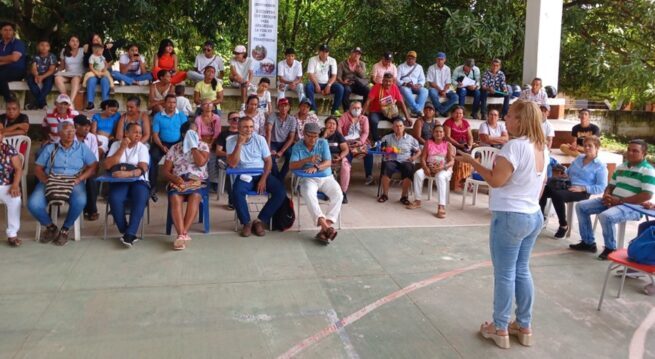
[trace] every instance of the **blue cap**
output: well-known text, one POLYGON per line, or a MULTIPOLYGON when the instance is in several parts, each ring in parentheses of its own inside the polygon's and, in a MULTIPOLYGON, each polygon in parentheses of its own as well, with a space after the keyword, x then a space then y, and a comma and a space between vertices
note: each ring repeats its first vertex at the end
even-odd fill
POLYGON ((446 54, 443 52, 438 52, 436 56, 436 58, 443 59, 447 58, 446 57, 446 54))

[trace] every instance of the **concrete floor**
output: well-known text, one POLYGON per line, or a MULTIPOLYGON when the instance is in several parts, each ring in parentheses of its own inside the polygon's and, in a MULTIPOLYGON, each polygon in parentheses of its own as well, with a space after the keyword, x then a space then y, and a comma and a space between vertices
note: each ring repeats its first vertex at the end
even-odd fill
MULTIPOLYGON (((461 196, 453 194, 445 221, 433 216, 435 201, 426 202, 425 208, 409 212, 397 203, 399 188, 392 189, 389 202, 380 205, 373 200, 376 188, 361 186, 357 176, 343 215, 344 228, 331 246, 324 247, 312 242, 313 231, 270 233, 265 237, 239 238, 233 230, 232 213, 223 208, 224 199, 212 203, 212 234, 196 236, 185 251, 172 252, 172 238, 163 234, 165 198, 154 205, 151 224, 146 227, 146 238, 131 249, 122 248, 112 227, 110 240, 100 240, 101 222, 83 222, 83 240, 60 248, 27 240, 21 248, 0 247, 0 358, 275 358, 289 353, 301 358, 615 358, 629 358, 631 338, 655 305, 655 298, 642 295, 643 280, 627 280, 623 298, 608 297, 601 313, 595 310, 607 264, 590 255, 566 251, 569 241, 550 239, 557 223, 553 219, 536 244, 532 266, 536 287, 534 322, 536 344, 531 348, 522 347, 513 339, 511 350, 500 350, 476 334, 480 323, 491 318, 492 274, 489 262, 486 195, 479 196, 479 206, 460 211, 461 196)), ((645 351, 644 357, 655 357, 655 328, 632 347, 645 351)), ((34 222, 23 212, 23 239, 34 235, 34 222)), ((619 281, 612 276, 608 293, 614 295, 619 281)), ((310 228, 305 207, 300 207, 304 228, 310 228)), ((630 224, 626 238, 634 236, 635 226, 630 224)), ((579 240, 575 232, 570 242, 579 240)))

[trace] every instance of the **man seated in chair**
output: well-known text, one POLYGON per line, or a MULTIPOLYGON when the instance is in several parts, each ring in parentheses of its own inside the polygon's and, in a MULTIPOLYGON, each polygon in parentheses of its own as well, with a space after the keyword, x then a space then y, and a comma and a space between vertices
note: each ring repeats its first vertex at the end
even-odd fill
POLYGON ((327 140, 319 137, 320 127, 317 123, 307 123, 304 127, 304 138, 292 147, 290 170, 301 170, 314 176, 300 179, 300 192, 306 203, 314 224, 321 227, 321 231, 314 237, 326 245, 337 236, 337 232, 332 226, 338 219, 343 198, 342 192, 339 184, 332 175, 331 165, 332 158, 327 140), (327 215, 322 212, 317 195, 318 191, 322 192, 330 199, 327 215))
POLYGON ((609 254, 616 250, 615 230, 613 225, 625 222, 640 220, 641 213, 622 204, 633 204, 638 205, 650 200, 655 192, 655 170, 645 158, 647 153, 647 143, 643 140, 631 140, 628 145, 627 162, 617 166, 610 182, 601 198, 588 199, 577 203, 575 208, 579 224, 579 231, 582 241, 574 245, 570 245, 571 249, 581 251, 596 252, 596 245, 590 216, 597 213, 601 225, 605 246, 603 252, 599 255, 599 259, 606 260, 609 254))
POLYGON ((272 162, 271 154, 265 138, 259 134, 254 133, 254 122, 251 118, 246 116, 239 119, 239 134, 229 137, 226 142, 227 162, 229 167, 241 169, 256 168, 263 168, 263 173, 259 175, 248 175, 244 174, 237 176, 234 180, 232 190, 232 199, 239 221, 244 225, 240 234, 244 237, 249 237, 253 232, 258 236, 265 236, 265 230, 264 223, 268 223, 274 214, 284 201, 286 194, 283 184, 276 178, 271 176, 272 162), (254 190, 261 194, 268 193, 270 197, 256 219, 251 221, 246 198, 249 191, 254 190))
POLYGON ((37 184, 29 198, 27 206, 29 211, 45 229, 43 234, 40 238, 40 243, 47 243, 54 240, 55 245, 63 246, 68 242, 69 230, 81 214, 86 204, 86 198, 85 181, 96 173, 98 163, 96 158, 86 144, 75 140, 75 130, 73 122, 60 122, 57 133, 61 141, 45 145, 36 160, 34 173, 39 182, 37 184), (72 189, 68 197, 69 210, 60 230, 54 224, 48 212, 48 200, 46 196, 46 185, 52 178, 62 185, 52 189, 55 192, 62 192, 61 187, 66 187, 72 183, 72 189))
POLYGON ((408 198, 409 189, 411 185, 414 172, 414 163, 421 153, 418 141, 412 136, 404 132, 405 127, 402 118, 395 118, 393 122, 393 133, 388 134, 382 138, 382 146, 383 150, 390 154, 395 154, 395 157, 388 157, 383 163, 381 182, 382 188, 382 193, 377 201, 381 203, 388 201, 388 194, 391 176, 396 172, 400 172, 402 181, 402 192, 400 202, 406 206, 411 204, 408 198))

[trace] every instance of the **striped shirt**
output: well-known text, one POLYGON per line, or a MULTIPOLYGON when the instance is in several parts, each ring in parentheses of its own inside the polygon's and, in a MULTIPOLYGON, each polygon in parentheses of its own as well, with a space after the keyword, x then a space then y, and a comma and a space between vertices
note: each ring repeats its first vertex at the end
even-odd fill
POLYGON ((612 192, 612 194, 621 198, 624 198, 632 196, 642 192, 655 193, 655 169, 645 160, 631 167, 625 162, 618 166, 609 184, 615 186, 612 192))
POLYGON ((49 131, 50 142, 55 142, 59 141, 58 127, 61 122, 68 122, 73 123, 73 118, 79 114, 77 111, 69 109, 66 114, 63 115, 58 113, 56 109, 51 113, 47 113, 43 120, 42 127, 48 129, 49 131))

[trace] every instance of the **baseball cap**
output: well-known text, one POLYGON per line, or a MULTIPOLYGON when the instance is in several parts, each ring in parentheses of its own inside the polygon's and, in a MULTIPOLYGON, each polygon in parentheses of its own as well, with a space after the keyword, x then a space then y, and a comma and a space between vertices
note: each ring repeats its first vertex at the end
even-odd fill
POLYGON ((444 59, 446 58, 446 54, 443 52, 438 52, 436 56, 436 58, 440 59, 444 59))
POLYGON ((362 51, 360 47, 356 47, 352 49, 351 52, 352 53, 357 52, 361 54, 362 54, 362 51))
POLYGON ((549 111, 550 111, 550 106, 547 104, 541 104, 540 107, 540 109, 544 108, 549 111))
POLYGON ((391 52, 387 51, 385 51, 383 55, 383 59, 388 60, 392 60, 393 58, 393 56, 391 52))
POLYGON ((322 44, 321 46, 320 44, 319 51, 329 52, 330 50, 328 45, 326 44, 322 44))
POLYGON ((278 107, 282 105, 289 105, 289 100, 286 98, 282 98, 278 99, 277 103, 278 107))
POLYGON ((424 106, 424 110, 426 108, 430 108, 434 110, 435 109, 434 105, 430 102, 426 102, 424 106))
POLYGON ((306 97, 304 98, 300 101, 299 106, 305 104, 311 107, 312 104, 311 101, 307 98, 306 97))
POLYGON ((84 115, 78 115, 74 117, 73 122, 76 125, 84 126, 88 125, 89 126, 91 125, 91 121, 84 115))
POLYGON ((72 103, 71 99, 68 95, 64 94, 60 94, 56 99, 55 103, 66 103, 70 105, 72 105, 72 103))
POLYGON ((408 57, 412 57, 416 58, 417 57, 417 53, 416 52, 412 50, 413 51, 409 51, 406 56, 408 57))
POLYGON ((234 50, 233 52, 234 54, 247 53, 247 51, 244 45, 237 45, 234 50))
POLYGON ((475 60, 472 58, 470 58, 465 61, 465 66, 470 67, 476 66, 475 65, 475 60))
POLYGON ((292 48, 287 48, 285 51, 285 55, 295 54, 295 50, 292 48))
POLYGON ((304 133, 320 133, 320 127, 317 123, 311 122, 309 122, 305 124, 303 130, 304 133))

